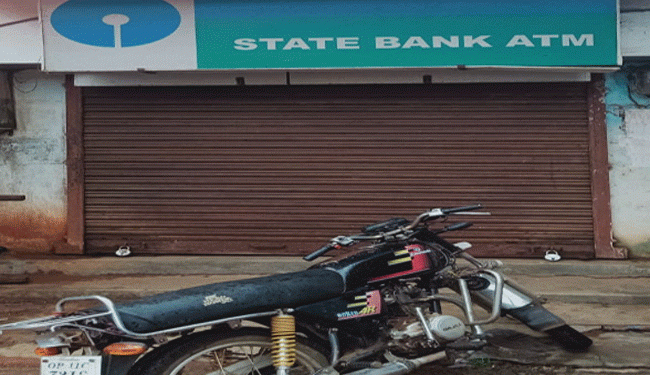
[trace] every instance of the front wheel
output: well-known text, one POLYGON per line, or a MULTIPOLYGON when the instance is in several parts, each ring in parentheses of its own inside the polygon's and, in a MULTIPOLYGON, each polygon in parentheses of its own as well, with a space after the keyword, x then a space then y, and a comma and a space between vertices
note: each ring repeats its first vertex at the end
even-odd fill
MULTIPOLYGON (((262 330, 242 329, 224 333, 213 331, 206 331, 173 341, 154 351, 140 360, 130 371, 129 375, 272 375, 276 373, 272 362, 271 347, 271 338, 267 332, 262 330)), ((321 349, 314 348, 299 340, 296 344, 296 360, 294 366, 289 370, 290 375, 311 375, 320 369, 329 365, 327 358, 321 349)))

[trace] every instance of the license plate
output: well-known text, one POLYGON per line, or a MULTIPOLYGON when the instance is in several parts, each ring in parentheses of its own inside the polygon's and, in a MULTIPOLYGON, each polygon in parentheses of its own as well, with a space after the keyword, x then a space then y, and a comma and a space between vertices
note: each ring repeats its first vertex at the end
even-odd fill
POLYGON ((101 356, 52 356, 41 359, 41 364, 40 375, 101 375, 101 356))

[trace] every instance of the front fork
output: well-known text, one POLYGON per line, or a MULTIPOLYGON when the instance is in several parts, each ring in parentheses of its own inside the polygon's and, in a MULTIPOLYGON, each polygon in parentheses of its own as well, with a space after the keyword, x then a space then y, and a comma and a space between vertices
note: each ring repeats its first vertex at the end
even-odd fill
POLYGON ((484 331, 481 326, 495 321, 500 317, 503 306, 502 302, 510 297, 511 289, 506 283, 503 277, 500 273, 490 270, 483 269, 478 272, 489 281, 488 287, 479 291, 489 290, 489 294, 477 294, 475 290, 471 290, 466 280, 462 278, 458 279, 457 291, 462 296, 462 304, 458 304, 464 311, 467 321, 467 325, 471 326, 473 333, 477 336, 484 336, 484 331), (491 312, 488 318, 481 320, 477 320, 474 313, 472 297, 479 297, 477 302, 491 312))

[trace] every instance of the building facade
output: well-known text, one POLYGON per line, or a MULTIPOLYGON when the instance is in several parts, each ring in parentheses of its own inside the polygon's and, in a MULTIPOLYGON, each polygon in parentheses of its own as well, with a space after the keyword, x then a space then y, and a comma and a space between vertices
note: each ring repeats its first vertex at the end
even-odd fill
POLYGON ((80 1, 42 1, 39 12, 17 14, 1 28, 27 27, 45 44, 33 48, 31 57, 0 56, 15 108, 15 129, 0 138, 3 154, 1 245, 21 251, 68 253, 109 253, 126 244, 136 253, 302 254, 332 237, 390 216, 414 215, 429 207, 483 203, 493 216, 472 218, 476 225, 463 233, 475 243, 475 255, 537 257, 552 249, 574 258, 618 258, 643 255, 649 229, 630 215, 644 215, 643 202, 650 194, 644 172, 643 148, 634 142, 649 135, 642 91, 625 91, 632 86, 629 59, 642 71, 645 51, 631 48, 644 26, 633 19, 644 4, 622 4, 620 13, 615 1, 590 2, 591 13, 547 2, 514 6, 505 0, 464 10, 449 2, 432 11, 430 2, 378 2, 371 12, 359 2, 297 6, 273 1, 253 8, 238 2, 192 1, 142 1, 149 7, 129 8, 117 0, 96 11, 80 1), (152 14, 166 24, 149 32, 152 14), (630 169, 638 193, 629 194, 630 169))

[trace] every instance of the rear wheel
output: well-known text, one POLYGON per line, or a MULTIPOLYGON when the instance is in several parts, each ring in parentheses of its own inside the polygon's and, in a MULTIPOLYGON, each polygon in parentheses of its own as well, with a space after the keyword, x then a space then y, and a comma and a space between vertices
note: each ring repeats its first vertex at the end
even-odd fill
MULTIPOLYGON (((223 334, 212 331, 204 332, 173 341, 165 346, 138 361, 128 374, 137 375, 271 375, 275 374, 271 353, 271 339, 266 331, 241 329, 223 334)), ((290 375, 311 375, 320 369, 329 365, 326 355, 319 349, 314 348, 299 340, 296 344, 296 361, 293 367, 289 370, 290 375)))

